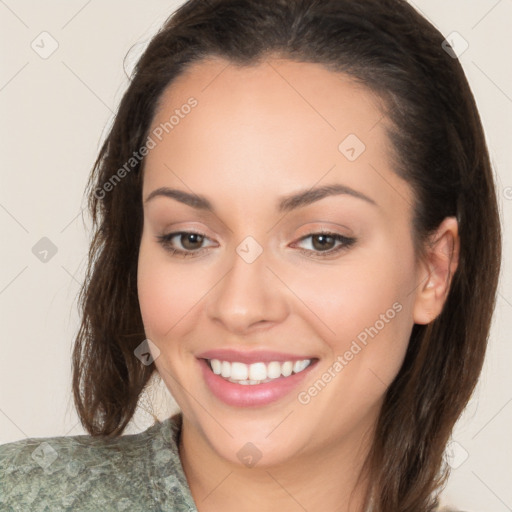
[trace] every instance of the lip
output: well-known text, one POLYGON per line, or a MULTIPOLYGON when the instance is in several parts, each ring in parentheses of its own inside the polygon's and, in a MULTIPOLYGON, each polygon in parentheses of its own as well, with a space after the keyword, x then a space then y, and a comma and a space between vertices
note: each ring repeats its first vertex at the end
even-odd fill
MULTIPOLYGON (((212 372, 206 359, 210 359, 210 357, 198 359, 203 376, 207 386, 213 395, 226 404, 235 407, 250 407, 263 406, 277 401, 292 392, 305 378, 316 365, 319 359, 314 359, 308 367, 299 373, 291 375, 288 377, 281 377, 266 383, 251 385, 244 385, 230 382, 212 372)), ((297 357, 291 360, 301 360, 302 357, 297 357)), ((245 362, 239 359, 233 359, 233 361, 245 362)), ((264 361, 264 359, 256 359, 253 361, 264 361)), ((275 357, 275 353, 272 353, 272 357, 275 357)), ((269 359, 275 361, 281 359, 269 359)), ((302 359, 309 359, 303 356, 302 359)), ((285 361, 291 359, 282 359, 285 361)), ((230 359, 222 359, 227 361, 230 359)))
POLYGON ((297 355, 279 352, 265 350, 253 351, 239 351, 231 349, 216 349, 206 351, 195 356, 199 359, 216 359, 229 362, 239 362, 249 364, 260 362, 269 363, 273 361, 283 362, 290 361, 294 362, 296 361, 308 359, 315 359, 314 356, 297 355))

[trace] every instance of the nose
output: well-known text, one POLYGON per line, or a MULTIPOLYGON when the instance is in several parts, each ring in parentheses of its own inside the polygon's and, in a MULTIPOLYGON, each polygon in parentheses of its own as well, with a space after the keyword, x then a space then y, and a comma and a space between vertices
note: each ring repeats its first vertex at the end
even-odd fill
POLYGON ((256 260, 249 263, 236 253, 233 258, 233 263, 231 268, 208 295, 207 314, 211 320, 221 324, 227 331, 240 335, 265 327, 269 327, 284 320, 288 314, 286 287, 267 266, 267 259, 264 251, 256 260))

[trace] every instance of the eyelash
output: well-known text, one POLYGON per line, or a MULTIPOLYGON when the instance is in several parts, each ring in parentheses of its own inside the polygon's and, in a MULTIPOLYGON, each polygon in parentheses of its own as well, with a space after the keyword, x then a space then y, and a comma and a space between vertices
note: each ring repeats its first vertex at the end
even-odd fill
MULTIPOLYGON (((299 248, 301 253, 312 256, 314 258, 326 258, 347 250, 358 241, 354 238, 346 237, 337 233, 325 231, 321 231, 311 233, 299 239, 298 243, 309 238, 320 235, 331 237, 342 244, 336 248, 325 251, 316 251, 307 249, 299 248)), ((158 242, 163 246, 166 251, 170 252, 172 256, 187 258, 188 257, 197 257, 209 248, 202 248, 192 251, 186 251, 175 248, 171 246, 171 240, 175 237, 181 235, 187 235, 191 234, 200 236, 207 240, 208 238, 205 234, 193 231, 179 231, 157 236, 158 242)))

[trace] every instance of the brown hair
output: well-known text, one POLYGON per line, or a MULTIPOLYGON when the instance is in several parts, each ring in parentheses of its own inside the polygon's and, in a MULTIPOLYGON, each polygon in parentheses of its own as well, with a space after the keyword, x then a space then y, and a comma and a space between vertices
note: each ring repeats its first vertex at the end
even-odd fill
POLYGON ((82 321, 76 340, 73 357, 73 385, 75 404, 83 425, 91 435, 120 436, 136 410, 138 399, 156 367, 144 365, 134 356, 134 350, 145 337, 137 295, 137 262, 143 219, 141 190, 143 159, 111 188, 112 178, 145 142, 158 102, 164 90, 192 63, 210 56, 219 56, 238 66, 256 64, 273 54, 295 61, 319 63, 332 70, 346 73, 382 97, 391 126, 388 133, 396 154, 395 171, 411 185, 415 195, 413 223, 416 253, 421 258, 427 239, 446 216, 456 216, 459 224, 460 245, 459 262, 442 313, 428 325, 414 325, 403 367, 387 391, 365 469, 370 477, 375 512, 419 512, 431 510, 438 503, 435 495, 447 475, 442 456, 454 424, 468 402, 481 371, 495 302, 501 259, 501 235, 494 181, 483 130, 475 102, 460 63, 442 48, 443 36, 404 0, 190 0, 164 23, 138 62, 111 129, 101 149, 89 180, 89 203, 95 234, 90 248, 88 272, 80 294, 82 321))

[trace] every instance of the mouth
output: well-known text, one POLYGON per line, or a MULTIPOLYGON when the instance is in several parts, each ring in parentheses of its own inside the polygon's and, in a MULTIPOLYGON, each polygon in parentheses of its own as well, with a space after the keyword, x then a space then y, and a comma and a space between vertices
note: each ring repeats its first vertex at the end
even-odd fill
POLYGON ((267 383, 279 379, 289 377, 300 373, 312 364, 316 359, 293 360, 284 361, 256 362, 249 364, 237 361, 228 361, 216 359, 204 359, 213 373, 232 383, 243 385, 257 385, 267 383))
POLYGON ((308 358, 272 353, 261 353, 219 352, 202 354, 197 358, 206 386, 213 395, 229 406, 240 407, 246 407, 263 406, 282 399, 292 393, 314 368, 320 359, 314 357, 308 358))

